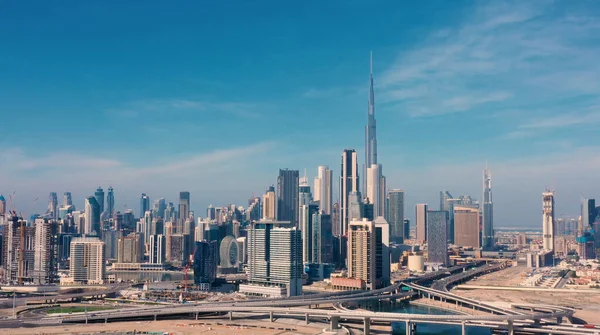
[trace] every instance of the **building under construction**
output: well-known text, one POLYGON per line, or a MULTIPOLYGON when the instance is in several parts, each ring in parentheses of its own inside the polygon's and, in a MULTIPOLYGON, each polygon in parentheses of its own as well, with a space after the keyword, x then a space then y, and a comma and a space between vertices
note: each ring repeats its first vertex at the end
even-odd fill
POLYGON ((34 269, 35 251, 34 247, 35 237, 35 228, 27 226, 25 221, 19 217, 15 215, 8 218, 3 235, 2 251, 4 275, 3 282, 7 284, 16 284, 21 285, 33 282, 34 278, 34 269))

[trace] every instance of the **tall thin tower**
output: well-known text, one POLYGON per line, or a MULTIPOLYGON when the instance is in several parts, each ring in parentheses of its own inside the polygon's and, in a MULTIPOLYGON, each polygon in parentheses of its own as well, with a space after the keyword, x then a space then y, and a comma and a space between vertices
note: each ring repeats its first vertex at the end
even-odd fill
POLYGON ((365 156, 365 169, 370 167, 374 164, 377 164, 377 150, 376 127, 375 112, 374 99, 373 74, 372 51, 370 57, 370 86, 369 90, 368 111, 368 118, 366 128, 365 156))
POLYGON ((494 248, 494 239, 493 216, 492 186, 491 183, 491 171, 487 167, 486 163, 486 167, 483 172, 483 195, 482 218, 482 246, 485 250, 489 250, 494 248))
POLYGON ((543 198, 543 247, 544 249, 553 251, 554 249, 555 230, 554 219, 554 191, 547 190, 542 194, 543 198))

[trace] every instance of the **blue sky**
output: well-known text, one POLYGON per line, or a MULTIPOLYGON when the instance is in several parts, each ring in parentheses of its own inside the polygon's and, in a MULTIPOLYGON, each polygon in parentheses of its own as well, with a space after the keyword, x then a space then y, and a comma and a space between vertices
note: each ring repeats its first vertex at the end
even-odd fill
POLYGON ((413 1, 306 1, 295 3, 271 1, 225 3, 216 1, 166 3, 162 1, 42 2, 21 1, 3 5, 0 15, 0 107, 0 193, 9 194, 16 190, 15 201, 22 211, 43 210, 47 192, 72 190, 78 205, 99 185, 115 187, 117 207, 139 207, 139 193, 175 200, 179 190, 190 190, 193 209, 203 214, 206 205, 244 204, 249 196, 262 193, 275 180, 278 168, 306 168, 312 178, 318 165, 327 164, 339 175, 339 158, 342 148, 357 148, 362 162, 367 105, 369 51, 373 49, 379 155, 389 186, 407 191, 407 214, 412 217, 415 203, 426 202, 436 208, 440 189, 481 198, 481 171, 487 160, 493 175, 496 226, 540 226, 541 193, 546 186, 557 190, 557 215, 577 215, 581 196, 599 197, 600 83, 600 3, 595 1, 413 1))

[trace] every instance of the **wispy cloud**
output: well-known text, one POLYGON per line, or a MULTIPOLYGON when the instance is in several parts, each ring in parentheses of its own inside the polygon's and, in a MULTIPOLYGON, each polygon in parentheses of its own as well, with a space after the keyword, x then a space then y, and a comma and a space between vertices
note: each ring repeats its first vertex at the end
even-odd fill
POLYGON ((312 88, 306 89, 306 91, 302 92, 301 97, 309 99, 319 99, 339 97, 348 94, 354 94, 365 88, 351 87, 341 87, 319 88, 312 88))
POLYGON ((151 115, 171 115, 175 113, 221 113, 244 118, 259 118, 262 116, 258 111, 260 106, 256 103, 234 102, 218 102, 198 100, 182 99, 149 99, 131 102, 123 106, 116 108, 107 109, 106 112, 111 115, 128 118, 134 118, 145 117, 151 115))
POLYGON ((456 27, 448 27, 433 32, 420 44, 409 50, 403 49, 396 60, 378 79, 383 103, 397 104, 412 117, 432 116, 450 113, 473 111, 495 113, 500 110, 521 109, 525 112, 529 109, 543 110, 546 115, 557 115, 565 112, 555 105, 556 100, 585 95, 600 95, 600 64, 596 60, 600 47, 591 41, 600 34, 600 20, 592 13, 559 11, 553 2, 483 2, 471 12, 465 13, 465 19, 456 27))

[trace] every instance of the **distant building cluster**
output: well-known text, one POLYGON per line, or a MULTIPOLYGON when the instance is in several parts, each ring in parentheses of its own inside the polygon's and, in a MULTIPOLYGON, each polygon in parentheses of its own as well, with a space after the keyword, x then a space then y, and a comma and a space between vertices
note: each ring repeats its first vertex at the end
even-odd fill
POLYGON ((101 284, 123 271, 161 271, 176 269, 191 273, 196 290, 209 290, 218 284, 219 278, 246 273, 247 280, 238 287, 241 293, 254 296, 279 297, 301 295, 303 283, 328 279, 333 288, 349 290, 378 289, 391 283, 392 264, 402 265, 415 272, 421 272, 427 267, 439 268, 453 265, 460 253, 474 257, 501 257, 506 250, 522 250, 518 257, 532 267, 545 266, 557 257, 595 258, 600 241, 600 211, 593 198, 582 201, 581 216, 577 219, 556 218, 554 192, 548 190, 542 193, 542 233, 535 239, 523 233, 512 237, 498 236, 494 226, 494 204, 492 196, 492 175, 486 164, 481 181, 481 202, 468 195, 454 196, 448 191, 440 191, 439 208, 422 202, 414 207, 414 232, 406 215, 405 192, 398 188, 389 188, 378 153, 374 84, 371 62, 363 165, 355 148, 342 149, 338 175, 327 165, 318 166, 312 183, 298 169, 280 169, 273 185, 267 187, 263 195, 250 197, 247 205, 208 206, 205 213, 193 212, 191 192, 181 191, 176 201, 168 201, 164 198, 151 199, 145 192, 139 196, 139 212, 132 209, 116 210, 114 189, 99 187, 84 199, 83 208, 75 208, 71 192, 64 192, 61 202, 56 191, 49 194, 47 211, 28 220, 18 215, 11 200, 0 196, 2 283, 14 285, 37 284, 101 284), (411 245, 411 251, 403 253, 397 245, 411 245))

